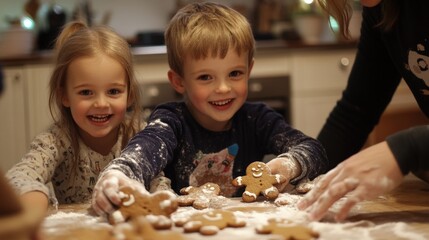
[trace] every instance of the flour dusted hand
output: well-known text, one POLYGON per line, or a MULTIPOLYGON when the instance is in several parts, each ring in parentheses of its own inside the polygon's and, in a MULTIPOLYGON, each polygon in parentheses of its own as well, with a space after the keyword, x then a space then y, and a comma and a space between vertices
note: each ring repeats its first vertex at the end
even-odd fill
POLYGON ((144 186, 144 184, 132 179, 131 179, 121 172, 116 170, 109 170, 102 175, 96 184, 94 188, 92 207, 98 215, 104 215, 113 212, 117 206, 121 205, 121 200, 119 188, 123 186, 127 186, 132 188, 140 192, 147 192, 144 186))
POLYGON ((284 157, 278 157, 269 161, 266 165, 271 169, 271 173, 274 174, 279 174, 283 176, 288 180, 283 183, 275 185, 279 191, 279 192, 283 192, 288 184, 289 184, 290 180, 296 177, 300 174, 301 170, 300 164, 295 160, 290 158, 284 157))
POLYGON ((395 159, 386 142, 382 142, 364 150, 354 155, 326 174, 316 185, 298 204, 298 208, 302 210, 307 209, 312 220, 319 220, 325 215, 331 206, 341 198, 345 196, 347 197, 334 218, 338 221, 345 219, 351 208, 361 201, 373 198, 390 191, 401 183, 403 176, 395 159))

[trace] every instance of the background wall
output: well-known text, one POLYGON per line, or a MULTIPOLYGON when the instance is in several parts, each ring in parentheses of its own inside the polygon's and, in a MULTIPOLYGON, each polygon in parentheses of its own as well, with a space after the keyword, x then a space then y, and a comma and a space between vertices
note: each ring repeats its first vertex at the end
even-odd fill
MULTIPOLYGON (((94 19, 96 23, 101 21, 103 15, 110 12, 111 17, 108 25, 112 26, 120 34, 127 38, 133 37, 138 31, 144 31, 163 30, 168 22, 172 13, 176 10, 176 1, 172 0, 90 0, 94 14, 94 19)), ((29 0, 1 0, 0 5, 0 31, 7 29, 9 25, 6 20, 8 18, 18 17, 23 15, 23 10, 25 3, 29 0)), ((54 2, 64 7, 69 20, 70 19, 74 9, 83 0, 38 0, 41 4, 39 11, 39 18, 49 9, 50 4, 54 2)), ((227 5, 240 4, 251 8, 254 1, 246 0, 218 0, 214 2, 222 3, 227 5)), ((192 2, 190 0, 180 2, 192 2)))

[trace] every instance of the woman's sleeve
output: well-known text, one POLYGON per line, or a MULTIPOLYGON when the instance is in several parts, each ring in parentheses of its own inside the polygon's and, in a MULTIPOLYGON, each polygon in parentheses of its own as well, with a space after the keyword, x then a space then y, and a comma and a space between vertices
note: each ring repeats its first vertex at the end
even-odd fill
POLYGON ((419 126, 398 132, 386 138, 388 145, 396 159, 400 168, 402 173, 405 175, 412 171, 429 170, 429 124, 424 126, 419 126))
POLYGON ((370 10, 364 7, 363 14, 363 20, 361 30, 361 35, 355 60, 346 88, 343 92, 341 99, 338 101, 318 135, 318 139, 322 144, 326 150, 330 163, 328 167, 330 170, 347 158, 360 150, 364 144, 369 134, 378 122, 381 115, 390 101, 401 79, 400 75, 391 60, 389 52, 378 28, 374 26, 378 20, 374 9, 370 10))

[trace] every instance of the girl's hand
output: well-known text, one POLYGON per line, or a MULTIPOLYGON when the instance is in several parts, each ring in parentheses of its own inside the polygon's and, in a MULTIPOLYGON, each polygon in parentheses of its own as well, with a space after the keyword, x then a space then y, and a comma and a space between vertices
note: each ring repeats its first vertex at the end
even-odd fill
POLYGON ((395 159, 386 142, 382 142, 361 151, 343 162, 326 174, 316 185, 298 204, 298 209, 309 211, 311 220, 320 220, 327 212, 332 205, 347 194, 347 198, 340 208, 339 212, 335 216, 336 221, 340 221, 346 218, 348 213, 354 205, 361 201, 373 198, 390 191, 395 188, 401 183, 403 176, 395 159))
POLYGON ((284 176, 287 180, 287 181, 281 184, 276 185, 276 186, 279 191, 279 192, 283 192, 288 184, 289 184, 290 180, 296 177, 301 173, 301 169, 300 165, 296 160, 284 157, 278 157, 271 160, 267 163, 267 165, 271 170, 271 174, 280 174, 284 176))
POLYGON ((121 202, 121 198, 119 192, 119 188, 123 186, 128 186, 133 188, 141 192, 148 192, 145 188, 143 183, 138 182, 129 178, 123 173, 119 171, 115 170, 111 170, 104 173, 100 178, 96 184, 94 188, 94 192, 92 198, 92 207, 98 215, 104 215, 112 212, 115 210, 115 206, 119 206, 121 202))

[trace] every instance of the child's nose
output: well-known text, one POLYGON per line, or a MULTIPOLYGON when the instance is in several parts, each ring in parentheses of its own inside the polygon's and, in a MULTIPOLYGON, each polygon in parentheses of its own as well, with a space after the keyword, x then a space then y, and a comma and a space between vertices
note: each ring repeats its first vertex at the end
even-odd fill
POLYGON ((96 101, 95 99, 94 106, 97 107, 104 107, 108 105, 108 102, 106 96, 102 95, 98 95, 100 96, 97 96, 96 101))
POLYGON ((219 82, 218 89, 217 87, 217 92, 221 93, 228 92, 232 89, 231 88, 229 81, 225 79, 221 79, 219 82))

